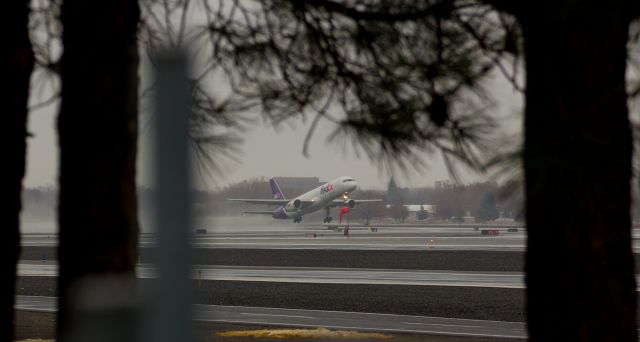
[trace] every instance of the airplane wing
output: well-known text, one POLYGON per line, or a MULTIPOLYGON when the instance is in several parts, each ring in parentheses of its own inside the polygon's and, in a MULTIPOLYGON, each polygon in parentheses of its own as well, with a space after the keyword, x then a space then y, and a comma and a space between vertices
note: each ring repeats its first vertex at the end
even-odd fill
MULTIPOLYGON (((354 201, 356 205, 365 203, 369 203, 382 202, 385 200, 381 199, 366 199, 362 200, 348 199, 354 201)), ((344 205, 345 201, 342 199, 335 199, 332 204, 331 207, 341 206, 344 205)))
POLYGON ((285 205, 289 202, 288 200, 276 199, 227 199, 228 201, 232 201, 248 203, 252 204, 271 205, 285 205))
POLYGON ((267 215, 273 215, 274 212, 272 211, 244 211, 241 213, 246 214, 250 214, 267 215))

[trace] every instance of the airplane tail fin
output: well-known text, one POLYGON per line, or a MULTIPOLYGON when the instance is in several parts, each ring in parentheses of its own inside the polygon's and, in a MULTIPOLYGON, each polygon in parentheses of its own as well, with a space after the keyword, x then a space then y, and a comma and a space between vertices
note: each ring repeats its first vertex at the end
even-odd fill
POLYGON ((271 178, 270 181, 271 188, 274 199, 279 199, 284 200, 286 199, 282 191, 276 181, 275 178, 271 178))

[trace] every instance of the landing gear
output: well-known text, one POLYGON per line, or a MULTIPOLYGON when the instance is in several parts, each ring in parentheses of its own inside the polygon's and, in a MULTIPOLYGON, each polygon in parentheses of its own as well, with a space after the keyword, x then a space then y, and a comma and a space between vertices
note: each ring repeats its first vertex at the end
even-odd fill
POLYGON ((326 211, 326 215, 324 219, 323 220, 324 223, 330 223, 332 221, 332 217, 330 215, 330 208, 328 207, 325 208, 326 211))
POLYGON ((302 222, 302 217, 300 216, 298 217, 294 217, 293 221, 294 223, 298 223, 302 222))

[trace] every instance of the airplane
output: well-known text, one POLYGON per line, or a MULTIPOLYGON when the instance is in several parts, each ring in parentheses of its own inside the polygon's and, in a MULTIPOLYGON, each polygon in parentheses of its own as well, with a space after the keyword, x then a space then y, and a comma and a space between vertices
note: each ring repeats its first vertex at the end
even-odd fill
POLYGON ((360 203, 381 202, 383 199, 355 200, 349 198, 349 193, 356 190, 357 184, 354 178, 347 176, 342 176, 290 200, 286 199, 278 184, 274 178, 269 179, 274 199, 227 199, 230 201, 236 201, 254 204, 269 205, 278 205, 278 208, 273 211, 249 211, 244 213, 257 214, 266 214, 270 215, 275 219, 293 219, 294 224, 302 222, 302 216, 323 208, 327 211, 323 222, 328 223, 333 219, 330 215, 330 208, 338 206, 351 209, 360 203))

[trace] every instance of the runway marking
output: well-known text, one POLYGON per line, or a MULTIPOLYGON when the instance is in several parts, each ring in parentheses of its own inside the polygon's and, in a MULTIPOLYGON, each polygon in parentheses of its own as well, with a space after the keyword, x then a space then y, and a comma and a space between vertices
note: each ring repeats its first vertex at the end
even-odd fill
MULTIPOLYGON (((358 268, 291 267, 255 266, 221 266, 199 267, 195 266, 192 271, 192 279, 197 279, 217 281, 234 281, 290 283, 357 284, 373 285, 430 286, 471 287, 525 289, 525 274, 521 272, 493 272, 401 270, 358 268)), ((34 276, 56 277, 58 273, 57 265, 43 265, 35 263, 19 263, 18 268, 18 276, 34 276)), ((137 278, 155 278, 155 269, 146 264, 137 267, 137 278)), ((636 275, 636 280, 640 284, 640 276, 636 275)), ((640 286, 635 289, 640 292, 640 286)))
POLYGON ((315 317, 305 316, 286 315, 282 314, 270 314, 250 313, 240 313, 240 315, 253 316, 272 317, 278 317, 293 318, 312 319, 315 317))
MULTIPOLYGON (((382 240, 405 239, 409 240, 420 239, 445 239, 449 240, 464 239, 475 239, 498 240, 523 240, 525 236, 444 236, 375 236, 368 236, 357 234, 350 234, 350 238, 361 240, 382 240)), ((302 240, 307 241, 315 239, 316 240, 344 240, 345 238, 343 234, 335 235, 316 235, 316 237, 281 236, 269 237, 257 237, 253 236, 249 237, 211 237, 194 239, 193 242, 200 243, 206 243, 201 240, 272 240, 276 239, 289 240, 302 240)), ((149 244, 151 241, 147 241, 149 244)))
MULTIPOLYGON (((247 266, 243 267, 217 267, 213 266, 205 268, 194 267, 191 273, 191 279, 225 281, 296 283, 351 284, 381 285, 453 286, 468 287, 513 288, 524 288, 524 275, 520 273, 460 272, 453 272, 417 270, 400 270, 378 269, 303 267, 287 267, 283 268, 247 266)), ((58 275, 58 269, 56 265, 25 264, 21 263, 18 267, 18 276, 41 276, 54 277, 58 275)), ((145 265, 136 267, 137 278, 154 278, 156 274, 155 268, 145 265)))
POLYGON ((483 326, 475 325, 464 325, 448 324, 434 323, 414 322, 403 322, 402 324, 412 325, 429 326, 453 327, 462 328, 480 328, 483 326))
POLYGON ((206 245, 214 247, 223 246, 237 246, 242 247, 261 246, 262 248, 267 247, 276 247, 296 249, 298 247, 302 248, 313 247, 365 247, 378 248, 382 247, 386 248, 393 247, 402 249, 403 248, 417 248, 426 249, 440 247, 450 247, 459 248, 463 247, 482 248, 524 248, 526 245, 480 245, 458 244, 435 244, 431 245, 423 244, 408 244, 404 245, 392 244, 359 244, 356 242, 347 244, 345 243, 317 243, 299 244, 293 245, 285 243, 271 243, 256 245, 258 244, 246 243, 211 243, 206 245))

